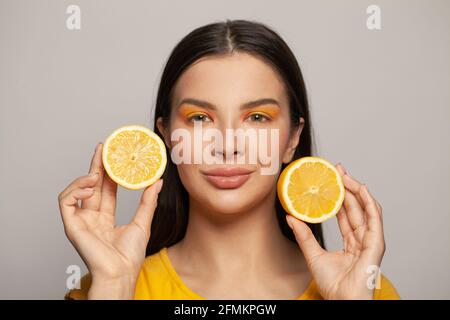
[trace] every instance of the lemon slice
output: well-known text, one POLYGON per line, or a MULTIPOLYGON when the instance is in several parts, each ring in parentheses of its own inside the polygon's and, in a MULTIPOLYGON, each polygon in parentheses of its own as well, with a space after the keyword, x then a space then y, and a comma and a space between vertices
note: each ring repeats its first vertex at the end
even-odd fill
POLYGON ((298 159, 290 163, 283 171, 280 175, 277 185, 277 193, 283 207, 288 213, 301 220, 311 223, 320 223, 336 215, 343 203, 345 194, 345 189, 340 175, 335 166, 328 161, 320 157, 310 156, 298 159))
POLYGON ((107 173, 113 181, 127 189, 135 190, 144 188, 156 182, 162 175, 165 169, 167 162, 166 150, 164 143, 156 133, 146 127, 138 125, 127 125, 119 128, 112 133, 106 140, 103 146, 102 158, 104 167, 107 173))

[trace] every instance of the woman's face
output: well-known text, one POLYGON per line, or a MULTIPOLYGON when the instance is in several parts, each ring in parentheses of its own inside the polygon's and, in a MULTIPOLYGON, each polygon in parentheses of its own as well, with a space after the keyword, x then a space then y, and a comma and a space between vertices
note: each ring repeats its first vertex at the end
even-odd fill
POLYGON ((277 180, 282 162, 291 162, 303 125, 303 118, 299 127, 292 127, 290 121, 288 97, 282 80, 274 69, 260 58, 246 53, 234 53, 233 55, 204 57, 189 67, 181 76, 174 87, 172 99, 172 110, 168 128, 162 127, 162 119, 158 119, 157 124, 158 128, 163 135, 173 158, 183 156, 183 161, 176 162, 180 178, 192 200, 202 205, 206 210, 226 214, 246 212, 259 205, 270 195, 274 195, 277 180), (264 162, 270 159, 270 163, 264 162))

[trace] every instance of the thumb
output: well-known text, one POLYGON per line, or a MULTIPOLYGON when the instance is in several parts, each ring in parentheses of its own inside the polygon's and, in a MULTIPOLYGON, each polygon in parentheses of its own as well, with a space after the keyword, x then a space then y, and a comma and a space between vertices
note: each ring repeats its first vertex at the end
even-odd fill
POLYGON ((310 228, 302 221, 290 215, 287 215, 286 218, 288 224, 293 231, 296 239, 309 266, 311 262, 321 255, 326 252, 319 244, 316 239, 310 228))
POLYGON ((163 184, 163 180, 161 179, 157 181, 157 182, 146 188, 142 194, 140 204, 134 217, 133 222, 150 234, 150 229, 155 209, 156 209, 158 195, 161 190, 163 184))

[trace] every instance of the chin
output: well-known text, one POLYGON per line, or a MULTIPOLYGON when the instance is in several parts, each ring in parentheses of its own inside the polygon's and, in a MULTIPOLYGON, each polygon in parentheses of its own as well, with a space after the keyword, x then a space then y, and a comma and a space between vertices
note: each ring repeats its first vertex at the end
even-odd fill
POLYGON ((230 215, 228 216, 240 214, 247 212, 248 212, 250 207, 252 206, 247 203, 232 203, 232 204, 220 201, 210 205, 211 210, 218 213, 222 215, 230 215))
POLYGON ((258 195, 251 191, 247 188, 225 189, 217 189, 208 187, 207 191, 202 195, 202 198, 207 198, 205 202, 213 211, 222 213, 223 214, 237 214, 250 211, 255 205, 257 203, 261 201, 258 196, 258 195))

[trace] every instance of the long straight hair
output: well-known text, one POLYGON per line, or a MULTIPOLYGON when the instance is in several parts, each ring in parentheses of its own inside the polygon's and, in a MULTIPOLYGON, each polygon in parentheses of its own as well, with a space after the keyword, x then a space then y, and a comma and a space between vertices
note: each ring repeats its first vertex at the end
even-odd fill
MULTIPOLYGON (((171 53, 163 71, 157 96, 154 118, 154 131, 163 138, 156 125, 157 118, 162 117, 164 126, 168 127, 171 111, 171 100, 174 86, 178 78, 189 66, 202 57, 214 55, 229 55, 236 51, 250 54, 261 57, 273 67, 283 79, 289 98, 289 103, 291 126, 299 126, 300 116, 306 120, 299 141, 292 160, 312 155, 312 132, 306 88, 298 62, 288 46, 278 34, 262 23, 244 20, 227 20, 223 22, 213 23, 197 28, 184 37, 176 46, 171 53)), ((169 155, 166 169, 162 177, 164 181, 163 187, 158 197, 158 204, 154 214, 151 230, 151 235, 147 248, 147 256, 155 253, 164 247, 168 247, 180 241, 185 235, 188 223, 189 213, 189 196, 180 179, 176 166, 169 155)), ((275 206, 278 223, 284 236, 295 242, 295 236, 287 224, 285 217, 286 213, 276 196, 275 206)), ((320 245, 324 248, 324 242, 321 224, 308 224, 320 245)), ((289 164, 282 164, 282 170, 289 164)))

